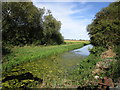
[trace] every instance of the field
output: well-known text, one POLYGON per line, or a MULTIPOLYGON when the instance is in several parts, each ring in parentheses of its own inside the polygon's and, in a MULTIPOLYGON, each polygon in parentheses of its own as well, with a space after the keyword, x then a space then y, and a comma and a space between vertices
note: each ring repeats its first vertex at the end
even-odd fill
POLYGON ((17 66, 23 63, 30 62, 34 60, 36 60, 48 57, 53 55, 53 56, 64 52, 79 48, 83 46, 85 45, 83 44, 88 44, 88 42, 83 42, 85 43, 78 42, 80 43, 74 43, 70 44, 70 43, 62 45, 48 46, 32 46, 16 47, 12 48, 11 51, 12 53, 9 54, 3 57, 3 71, 6 71, 11 69, 15 66, 17 66))
POLYGON ((91 43, 89 41, 85 40, 64 40, 64 42, 68 44, 75 43, 91 43))

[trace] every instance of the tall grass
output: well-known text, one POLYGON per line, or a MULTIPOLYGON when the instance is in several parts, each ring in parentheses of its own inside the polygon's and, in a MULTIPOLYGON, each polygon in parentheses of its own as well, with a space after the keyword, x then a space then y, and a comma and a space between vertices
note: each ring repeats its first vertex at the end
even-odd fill
POLYGON ((68 51, 82 47, 84 44, 85 43, 79 43, 75 44, 67 44, 63 45, 49 46, 32 46, 16 47, 12 48, 12 53, 8 55, 7 55, 2 59, 5 61, 7 61, 3 63, 3 71, 6 71, 11 69, 15 66, 19 65, 26 62, 30 62, 31 61, 40 59, 45 58, 49 56, 58 54, 68 51))

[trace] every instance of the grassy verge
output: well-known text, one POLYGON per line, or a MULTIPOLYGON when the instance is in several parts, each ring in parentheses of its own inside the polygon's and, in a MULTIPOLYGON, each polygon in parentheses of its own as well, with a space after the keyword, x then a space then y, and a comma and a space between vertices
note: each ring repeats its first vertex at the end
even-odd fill
POLYGON ((76 44, 67 44, 63 45, 49 46, 29 46, 19 47, 15 47, 10 50, 13 52, 3 57, 3 61, 5 61, 3 64, 3 71, 6 71, 11 69, 15 66, 19 65, 23 63, 28 62, 39 59, 48 57, 49 56, 58 54, 68 51, 82 47, 85 43, 76 43, 78 44, 74 43, 76 44))
MULTIPOLYGON (((103 58, 105 59, 101 58, 101 53, 107 50, 108 49, 106 49, 102 47, 93 47, 92 51, 91 49, 91 54, 86 58, 80 62, 79 67, 74 70, 71 74, 71 77, 68 77, 74 79, 74 81, 78 81, 77 82, 77 84, 82 87, 84 86, 86 87, 88 86, 92 87, 93 85, 93 88, 98 85, 98 79, 95 79, 95 76, 100 76, 98 77, 102 78, 106 76, 112 79, 114 83, 115 87, 117 87, 117 86, 120 81, 119 82, 120 78, 120 69, 119 71, 120 65, 120 46, 115 46, 114 51, 116 54, 116 56, 115 57, 103 58), (94 74, 93 76, 93 71, 95 71, 96 64, 99 62, 104 62, 103 67, 106 65, 106 66, 108 65, 109 66, 108 69, 102 69, 103 71, 104 72, 100 71, 102 72, 98 71, 97 70, 99 69, 96 69, 97 74, 94 74), (112 60, 112 62, 107 63, 109 64, 104 63, 108 61, 108 60, 112 60), (99 72, 99 75, 98 73, 99 72)), ((76 84, 76 83, 72 83, 75 84, 76 84)))
POLYGON ((101 47, 93 47, 91 51, 91 53, 88 57, 83 60, 82 59, 78 67, 79 68, 77 68, 72 72, 71 73, 69 77, 71 79, 75 81, 73 84, 73 85, 77 85, 76 84, 82 87, 85 86, 90 86, 92 89, 92 84, 93 86, 97 83, 95 83, 95 79, 92 74, 92 72, 97 62, 102 61, 102 58, 101 60, 100 55, 105 49, 101 47))

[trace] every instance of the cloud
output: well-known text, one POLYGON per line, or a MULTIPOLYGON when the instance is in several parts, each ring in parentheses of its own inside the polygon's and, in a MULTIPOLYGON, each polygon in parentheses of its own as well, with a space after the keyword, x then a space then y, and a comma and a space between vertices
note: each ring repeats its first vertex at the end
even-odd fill
MULTIPOLYGON (((84 2, 82 3, 87 2, 114 2, 118 0, 31 0, 34 2, 84 2)), ((15 0, 9 0, 12 1, 17 1, 15 0)), ((25 1, 27 0, 23 0, 21 1, 25 1)), ((21 0, 16 0, 19 1, 21 0)), ((4 1, 5 1, 6 0, 4 0, 4 1)))
POLYGON ((91 7, 92 6, 87 6, 83 8, 84 7, 79 8, 78 6, 80 5, 77 3, 60 3, 62 2, 56 3, 52 3, 52 2, 50 3, 35 3, 33 4, 40 8, 46 7, 44 8, 49 9, 50 9, 53 15, 57 20, 61 21, 62 25, 61 27, 61 31, 60 31, 66 40, 67 39, 84 39, 88 40, 89 38, 89 37, 86 30, 87 25, 91 22, 91 19, 90 18, 86 18, 86 20, 84 17, 82 13, 88 11, 91 7), (82 15, 80 15, 81 13, 82 15))

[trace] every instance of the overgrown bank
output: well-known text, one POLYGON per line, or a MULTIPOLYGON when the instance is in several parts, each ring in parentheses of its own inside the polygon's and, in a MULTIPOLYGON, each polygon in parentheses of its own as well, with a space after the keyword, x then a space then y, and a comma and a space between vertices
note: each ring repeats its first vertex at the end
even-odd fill
MULTIPOLYGON (((62 59, 56 56, 60 56, 56 54, 59 54, 73 49, 80 48, 85 44, 89 43, 88 42, 84 43, 80 43, 74 44, 76 43, 70 44, 61 45, 53 46, 40 46, 34 47, 36 46, 30 47, 31 46, 23 47, 18 47, 11 49, 13 50, 15 54, 12 57, 10 54, 11 58, 15 57, 16 59, 20 58, 25 59, 22 57, 26 57, 26 56, 30 57, 32 55, 43 55, 43 57, 42 57, 37 60, 37 59, 30 62, 26 61, 26 63, 21 64, 17 66, 11 68, 10 72, 3 72, 3 88, 7 87, 8 88, 23 87, 27 87, 32 88, 32 87, 36 88, 49 87, 55 88, 53 87, 67 87, 65 83, 67 82, 66 79, 67 78, 66 73, 66 68, 62 65, 64 65, 64 62, 61 63, 63 64, 60 64, 61 60, 62 59), (16 58, 15 55, 20 55, 22 55, 16 58), (49 55, 51 56, 46 56, 49 55), (17 51, 17 54, 16 53, 17 51)), ((69 61, 74 63, 74 59, 73 61, 69 61)), ((67 61, 66 62, 67 64, 67 61)))
POLYGON ((106 50, 105 48, 101 47, 94 47, 90 50, 91 52, 91 53, 88 57, 81 61, 78 68, 77 68, 72 72, 71 73, 71 77, 69 78, 73 78, 74 75, 74 80, 77 81, 77 85, 80 87, 84 87, 85 85, 85 87, 90 86, 92 89, 92 85, 93 87, 96 86, 96 78, 95 80, 93 73, 92 75, 92 71, 93 71, 96 64, 100 61, 102 61, 102 59, 100 57, 101 53, 106 50))
MULTIPOLYGON (((110 71, 114 69, 112 68, 111 70, 113 63, 109 65, 109 63, 107 63, 109 67, 108 66, 109 70, 104 70, 104 72, 99 71, 96 67, 96 65, 100 62, 104 62, 108 60, 113 60, 117 59, 113 57, 111 58, 104 58, 106 59, 101 58, 101 54, 102 56, 103 52, 105 52, 108 50, 102 47, 93 47, 92 51, 91 49, 91 54, 86 58, 84 60, 80 60, 80 64, 78 64, 78 66, 74 71, 66 72, 64 66, 60 65, 59 62, 61 59, 57 57, 56 59, 56 55, 53 56, 49 58, 49 57, 38 60, 24 64, 18 66, 11 70, 12 71, 8 73, 4 73, 5 76, 3 78, 3 86, 6 87, 12 88, 15 87, 26 87, 30 88, 34 87, 39 88, 64 88, 68 87, 73 88, 87 87, 94 88, 97 86, 98 86, 98 79, 96 79, 96 76, 98 76, 101 78, 103 78, 105 76, 110 76, 113 80, 115 82, 113 78, 112 78, 112 74, 114 76, 118 75, 119 77, 119 73, 118 72, 114 72, 118 74, 113 74, 113 70, 112 72, 110 71), (30 77, 25 77, 28 76, 30 77), (20 77, 22 78, 17 78, 20 77), (11 78, 12 77, 14 78, 11 78)), ((103 63, 102 67, 106 66, 106 63, 103 63)), ((116 64, 118 65, 117 62, 116 64)))
MULTIPOLYGON (((87 31, 88 30, 90 36, 90 40, 91 44, 95 46, 96 50, 96 52, 95 53, 93 49, 92 52, 94 57, 92 59, 92 57, 90 54, 91 59, 89 62, 89 57, 86 61, 87 65, 90 62, 94 62, 94 59, 96 58, 96 60, 95 61, 96 63, 92 64, 94 67, 94 69, 97 70, 93 72, 100 72, 95 74, 97 78, 99 77, 104 78, 102 77, 106 76, 112 79, 114 83, 120 83, 120 53, 120 38, 119 31, 120 33, 119 25, 120 27, 120 22, 119 17, 120 19, 119 13, 120 1, 111 3, 110 4, 108 7, 104 8, 99 12, 96 14, 94 19, 92 23, 88 25, 87 31), (101 47, 106 49, 105 51, 100 54, 102 55, 96 55, 100 50, 96 48, 101 47), (100 57, 98 58, 97 59, 96 57, 100 57), (88 63, 87 61, 88 59, 88 63), (97 60, 101 60, 99 61, 97 60), (97 63, 96 61, 98 61, 97 63)), ((91 71, 91 73, 89 75, 93 73, 91 71)), ((118 85, 116 84, 115 84, 116 86, 118 85)), ((109 87, 111 86, 109 85, 108 85, 109 87)), ((90 63, 89 65, 91 66, 90 63)))
POLYGON ((16 47, 12 48, 11 53, 7 55, 3 56, 3 71, 6 71, 11 69, 12 67, 17 66, 23 63, 28 62, 39 59, 49 57, 47 56, 52 56, 53 54, 53 56, 57 54, 58 54, 71 50, 82 47, 83 46, 85 46, 83 45, 89 43, 87 42, 85 43, 69 44, 62 45, 50 46, 32 46, 16 47))
POLYGON ((69 77, 71 80, 71 78, 75 81, 74 85, 76 85, 76 81, 79 88, 84 88, 82 87, 89 88, 100 88, 99 80, 101 80, 105 77, 111 78, 115 88, 119 87, 120 79, 120 69, 119 71, 120 65, 120 57, 119 52, 120 54, 120 50, 119 46, 117 46, 113 49, 108 50, 107 48, 99 47, 94 47, 90 50, 91 52, 91 53, 88 57, 81 61, 78 68, 77 68, 72 72, 71 73, 69 77))

